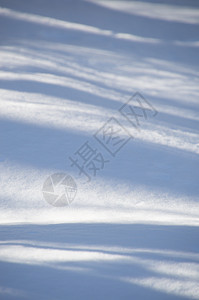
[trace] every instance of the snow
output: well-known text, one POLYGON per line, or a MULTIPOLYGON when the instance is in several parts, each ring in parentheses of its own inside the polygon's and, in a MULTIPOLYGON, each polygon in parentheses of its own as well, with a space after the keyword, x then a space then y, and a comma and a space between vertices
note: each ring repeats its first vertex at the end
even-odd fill
POLYGON ((199 67, 199 6, 197 1, 179 0, 111 1, 77 1, 68 0, 48 1, 0 0, 0 142, 0 299, 44 299, 48 300, 79 299, 199 299, 199 205, 198 201, 199 189, 199 67), (71 174, 77 184, 77 195, 69 206, 55 207, 48 204, 42 193, 43 184, 48 177, 57 173, 71 174), (103 168, 87 184, 84 175, 80 175, 77 167, 71 165, 70 159, 86 142, 107 160, 103 168), (113 156, 96 140, 96 134, 111 118, 123 126, 123 139, 131 139, 113 156), (140 125, 137 129, 120 113, 120 109, 136 92, 140 93, 158 113, 140 119, 140 125))

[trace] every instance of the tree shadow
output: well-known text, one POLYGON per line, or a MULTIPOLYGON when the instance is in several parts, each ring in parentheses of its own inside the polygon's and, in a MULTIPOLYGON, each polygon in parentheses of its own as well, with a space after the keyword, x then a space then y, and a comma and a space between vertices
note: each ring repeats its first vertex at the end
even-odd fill
MULTIPOLYGON (((0 259, 2 261, 1 247, 7 247, 7 262, 1 262, 1 285, 23 290, 32 300, 37 294, 44 299, 58 298, 63 300, 68 294, 70 298, 79 299, 83 297, 99 299, 121 299, 122 294, 127 299, 134 297, 160 299, 188 299, 190 291, 182 293, 174 291, 161 289, 158 291, 156 287, 139 285, 136 281, 146 278, 165 279, 172 278, 173 282, 178 284, 184 281, 183 273, 172 275, 165 270, 157 269, 164 264, 173 268, 182 268, 183 264, 198 264, 198 228, 189 226, 168 226, 133 224, 84 224, 78 223, 74 224, 44 225, 22 225, 12 226, 0 225, 1 234, 0 259), (13 246, 19 246, 24 255, 19 253, 19 261, 14 261, 10 251, 13 246), (89 253, 86 259, 80 255, 85 252, 89 253), (79 260, 73 260, 74 252, 79 260), (134 282, 124 281, 130 277, 134 282), (31 253, 27 261, 26 254, 31 253), (48 262, 49 252, 52 254, 48 262), (66 258, 61 258, 64 252, 66 258), (91 258, 97 254, 96 259, 91 258), (35 250, 41 251, 36 254, 35 250)), ((193 284, 195 280, 190 278, 193 284)))
MULTIPOLYGON (((27 299, 107 299, 189 299, 193 295, 190 286, 179 291, 178 284, 183 287, 188 280, 195 289, 198 276, 195 267, 198 262, 198 228, 193 226, 168 226, 136 224, 80 223, 75 224, 21 225, 0 225, 0 252, 1 264, 0 281, 3 286, 24 291, 27 299), (165 288, 155 285, 154 281, 146 286, 147 282, 143 280, 152 278, 159 283, 160 278, 165 288), (88 254, 87 259, 82 259, 85 250, 88 254), (186 274, 187 263, 191 272, 186 274), (167 280, 174 281, 174 289, 171 284, 167 280), (73 260, 73 254, 77 257, 77 261, 73 260), (188 288, 188 294, 182 292, 188 288), (162 265, 167 269, 161 269, 162 265)), ((0 25, 2 38, 1 45, 12 47, 13 43, 22 51, 24 46, 29 51, 35 50, 45 55, 45 51, 39 43, 46 42, 46 49, 50 44, 55 44, 51 54, 65 55, 66 49, 56 51, 57 44, 77 46, 78 50, 77 55, 80 66, 86 64, 95 68, 102 64, 100 70, 113 68, 109 62, 111 53, 126 55, 128 59, 122 61, 115 57, 117 68, 112 69, 110 73, 124 74, 132 79, 132 85, 137 86, 133 71, 130 74, 121 69, 122 64, 129 65, 133 57, 132 64, 137 61, 144 63, 151 58, 178 64, 189 65, 195 70, 198 63, 198 47, 189 46, 189 42, 196 39, 198 31, 198 25, 154 19, 140 16, 131 16, 125 13, 98 6, 92 3, 78 1, 72 5, 73 1, 35 1, 1 1, 1 5, 22 12, 40 15, 40 21, 47 21, 41 18, 46 16, 61 20, 94 26, 99 30, 111 30, 110 36, 82 31, 57 28, 46 23, 40 24, 32 23, 28 20, 15 20, 1 15, 0 25), (107 61, 103 62, 104 56, 99 59, 96 55, 96 49, 101 51, 108 50, 109 54, 107 61), (80 55, 83 47, 94 50, 91 59, 88 52, 84 59, 80 55), (117 33, 130 34, 133 41, 121 36, 117 33), (184 45, 177 45, 176 41, 184 41, 184 45), (157 39, 154 43, 147 38, 157 39)), ((103 172, 103 178, 129 182, 135 187, 139 185, 185 195, 197 196, 199 191, 196 181, 198 177, 197 159, 184 151, 140 141, 133 141, 114 162, 118 166, 113 170, 107 167, 103 172)), ((67 156, 72 154, 89 138, 89 134, 67 128, 62 130, 36 124, 32 125, 16 121, 1 119, 0 126, 3 133, 1 154, 9 160, 22 166, 31 166, 40 169, 54 169, 65 170, 65 163, 67 156)), ((66 99, 68 94, 72 100, 107 108, 113 108, 113 101, 105 97, 90 93, 71 87, 62 87, 58 84, 36 83, 32 80, 8 80, 4 79, 0 87, 9 90, 41 94, 66 99)), ((176 126, 184 125, 184 119, 180 117, 174 118, 168 113, 161 113, 161 117, 169 127, 169 121, 176 126)), ((120 88, 116 85, 108 87, 107 92, 120 92, 125 90, 125 86, 120 88)), ((4 292, 0 289, 3 299, 21 298, 23 297, 4 292)), ((28 73, 40 71, 49 73, 48 67, 39 69, 34 67, 26 69, 28 73)), ((189 129, 198 125, 197 121, 190 121, 185 126, 189 129)), ((82 84, 95 81, 79 77, 82 84)), ((102 87, 107 88, 106 84, 95 82, 96 88, 102 87)), ((190 81, 196 74, 187 74, 190 81)), ((70 75, 74 80, 78 77, 70 75)), ((9 71, 10 65, 4 70, 9 71)), ((156 66, 152 62, 151 67, 156 66)), ((34 55, 30 58, 34 60, 34 55)))

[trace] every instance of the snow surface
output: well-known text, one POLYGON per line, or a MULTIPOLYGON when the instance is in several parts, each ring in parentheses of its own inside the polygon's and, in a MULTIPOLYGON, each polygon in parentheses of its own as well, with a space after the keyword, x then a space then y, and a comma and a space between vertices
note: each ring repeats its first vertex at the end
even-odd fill
POLYGON ((199 2, 192 0, 99 1, 45 0, 26 1, 0 0, 0 190, 0 299, 40 299, 44 300, 89 299, 199 299, 199 183, 199 17, 199 2), (42 196, 42 188, 47 176, 60 172, 72 175, 78 186, 77 196, 69 207, 51 207, 42 196), (109 162, 85 185, 76 167, 71 167, 70 158, 86 141, 104 155, 109 162), (134 137, 113 158, 95 139, 94 134, 112 117, 117 119, 134 137), (137 91, 159 112, 155 117, 149 117, 141 122, 140 130, 135 129, 117 110, 137 91))

